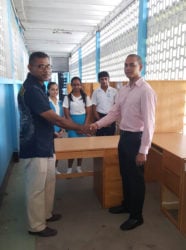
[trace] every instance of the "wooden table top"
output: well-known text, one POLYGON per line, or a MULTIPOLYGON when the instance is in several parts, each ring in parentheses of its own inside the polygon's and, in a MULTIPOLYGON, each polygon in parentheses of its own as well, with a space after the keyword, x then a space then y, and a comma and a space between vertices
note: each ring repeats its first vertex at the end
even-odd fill
POLYGON ((185 135, 178 133, 155 133, 153 137, 153 144, 183 159, 186 159, 186 135, 185 135))
MULTIPOLYGON (((55 139, 55 152, 57 153, 62 152, 66 153, 76 151, 76 152, 101 150, 108 149, 116 149, 118 144, 119 138, 118 134, 115 136, 102 136, 98 137, 94 136, 90 137, 74 138, 67 138, 55 139)), ((155 133, 153 139, 153 144, 174 154, 183 159, 186 159, 186 135, 181 134, 177 133, 155 133)))
POLYGON ((63 152, 82 151, 87 151, 105 149, 116 149, 118 144, 119 138, 118 134, 117 136, 100 136, 98 137, 94 136, 90 137, 72 138, 65 138, 55 139, 55 150, 56 154, 58 152, 64 151, 63 152))

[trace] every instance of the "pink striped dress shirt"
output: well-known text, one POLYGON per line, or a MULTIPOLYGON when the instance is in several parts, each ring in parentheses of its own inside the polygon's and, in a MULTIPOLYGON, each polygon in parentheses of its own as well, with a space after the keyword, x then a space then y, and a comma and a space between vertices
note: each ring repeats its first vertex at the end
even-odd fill
POLYGON ((143 131, 142 136, 141 145, 138 153, 147 154, 151 144, 155 126, 155 109, 157 100, 156 95, 154 91, 148 83, 142 78, 139 78, 131 88, 128 82, 128 84, 122 87, 118 94, 115 104, 110 111, 107 116, 96 122, 99 129, 110 124, 114 121, 118 120, 120 129, 125 131, 136 132, 143 131))

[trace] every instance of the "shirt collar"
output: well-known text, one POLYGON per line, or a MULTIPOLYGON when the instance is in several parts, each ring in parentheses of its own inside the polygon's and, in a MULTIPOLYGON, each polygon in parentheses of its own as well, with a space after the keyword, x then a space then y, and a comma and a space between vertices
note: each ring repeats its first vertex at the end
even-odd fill
MULTIPOLYGON (((140 77, 134 84, 134 86, 140 87, 142 85, 143 81, 143 77, 140 77)), ((129 82, 128 82, 126 86, 129 87, 130 87, 129 82)))
MULTIPOLYGON (((106 91, 106 92, 109 91, 110 91, 111 87, 109 85, 106 91)), ((104 91, 105 92, 100 86, 99 89, 100 91, 104 91)))
POLYGON ((46 88, 44 83, 41 85, 36 77, 29 73, 28 73, 27 77, 28 83, 33 84, 31 85, 35 85, 40 88, 45 92, 46 92, 46 88))

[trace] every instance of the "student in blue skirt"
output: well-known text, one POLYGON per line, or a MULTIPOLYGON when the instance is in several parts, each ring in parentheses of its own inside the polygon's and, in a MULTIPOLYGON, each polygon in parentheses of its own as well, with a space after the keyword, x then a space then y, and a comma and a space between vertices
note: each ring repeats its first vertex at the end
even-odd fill
MULTIPOLYGON (((55 82, 49 82, 47 86, 47 92, 49 99, 50 106, 53 111, 60 116, 64 116, 63 115, 62 101, 58 99, 59 91, 58 84, 55 82)), ((65 130, 55 124, 54 126, 54 136, 55 138, 59 138, 63 137, 64 131, 65 130)), ((56 161, 56 174, 61 174, 61 173, 57 168, 58 161, 56 161)))
MULTIPOLYGON (((72 90, 68 96, 65 96, 63 104, 65 118, 66 118, 73 121, 78 124, 89 124, 90 122, 92 109, 91 108, 92 104, 91 103, 90 97, 86 95, 82 88, 82 83, 80 78, 78 77, 72 77, 71 82, 72 90)), ((68 137, 72 138, 73 137, 82 137, 85 135, 79 134, 74 130, 68 130, 68 137)), ((78 157, 77 161, 77 165, 76 169, 78 173, 82 173, 82 159, 78 157)), ((73 173, 72 172, 72 167, 74 159, 69 159, 68 164, 67 174, 73 173)))

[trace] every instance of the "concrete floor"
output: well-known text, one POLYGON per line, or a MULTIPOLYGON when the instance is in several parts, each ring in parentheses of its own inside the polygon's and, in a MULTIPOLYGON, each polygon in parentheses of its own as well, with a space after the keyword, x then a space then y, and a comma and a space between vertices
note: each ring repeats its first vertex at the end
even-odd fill
MULTIPOLYGON (((127 215, 122 214, 118 215, 109 214, 107 209, 102 209, 93 191, 93 177, 84 177, 73 179, 61 180, 57 179, 56 191, 55 211, 62 213, 63 217, 60 221, 50 223, 49 226, 58 230, 58 236, 47 238, 34 237, 27 234, 24 200, 23 169, 16 163, 12 172, 2 206, 0 209, 0 249, 5 250, 96 250, 186 250, 186 240, 183 236, 169 220, 164 216, 160 210, 160 189, 159 184, 155 183, 147 184, 147 189, 144 210, 144 219, 145 223, 141 226, 131 231, 124 232, 119 229, 120 224, 127 219, 127 215)), ((83 162, 83 168, 92 169, 92 159, 85 159, 83 162)), ((67 166, 67 161, 61 161, 58 168, 65 173, 67 166)))

